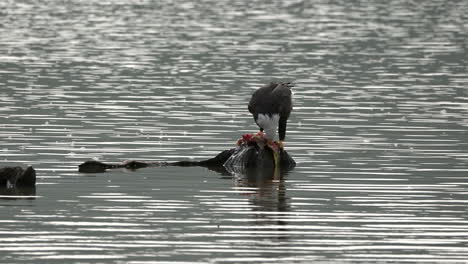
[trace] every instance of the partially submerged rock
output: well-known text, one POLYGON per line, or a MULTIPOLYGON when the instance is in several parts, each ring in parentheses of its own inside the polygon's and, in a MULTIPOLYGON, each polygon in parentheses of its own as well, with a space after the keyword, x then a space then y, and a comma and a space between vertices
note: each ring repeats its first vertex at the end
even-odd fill
POLYGON ((240 168, 279 168, 290 169, 295 167, 296 163, 283 148, 282 142, 272 141, 265 137, 263 131, 256 134, 244 134, 237 142, 237 147, 227 160, 222 165, 227 168, 231 168, 235 167, 240 168))
POLYGON ((5 187, 9 188, 18 187, 31 187, 35 186, 36 180, 36 172, 32 167, 28 167, 25 169, 16 165, 15 167, 6 167, 0 168, 0 187, 5 187))
POLYGON ((243 146, 234 149, 234 151, 230 157, 223 163, 223 167, 231 174, 238 174, 236 173, 244 174, 248 171, 260 169, 261 170, 272 170, 277 169, 285 171, 290 170, 294 168, 296 164, 290 155, 284 150, 280 150, 276 159, 274 151, 268 148, 261 148, 257 146, 243 146))
POLYGON ((237 171, 249 168, 279 168, 287 170, 294 168, 296 164, 289 154, 283 149, 281 145, 276 142, 267 142, 263 140, 261 136, 256 138, 249 134, 238 141, 237 147, 223 151, 214 157, 206 160, 198 161, 157 162, 151 161, 126 161, 122 163, 105 163, 97 161, 87 161, 79 165, 79 172, 88 173, 97 173, 104 172, 109 169, 120 168, 124 168, 132 170, 145 167, 179 166, 183 167, 192 166, 200 166, 209 168, 221 172, 237 171))

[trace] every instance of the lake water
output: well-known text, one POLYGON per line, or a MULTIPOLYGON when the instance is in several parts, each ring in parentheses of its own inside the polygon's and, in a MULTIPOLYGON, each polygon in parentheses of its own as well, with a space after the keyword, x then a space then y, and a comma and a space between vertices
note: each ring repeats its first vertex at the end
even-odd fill
POLYGON ((462 1, 396 1, 378 3, 339 1, 152 1, 146 0, 26 1, 0 1, 0 165, 32 165, 38 173, 37 188, 30 190, 0 190, 0 261, 4 263, 408 263, 468 263, 468 48, 468 5, 462 1), (114 170, 101 174, 79 174, 76 166, 89 159, 116 163, 129 159, 159 161, 202 160, 232 147, 241 134, 258 130, 246 108, 253 90, 273 80, 294 81, 294 109, 288 125, 286 148, 298 163, 295 169, 278 177, 259 172, 258 178, 223 174, 203 168, 147 168, 136 171, 114 170))

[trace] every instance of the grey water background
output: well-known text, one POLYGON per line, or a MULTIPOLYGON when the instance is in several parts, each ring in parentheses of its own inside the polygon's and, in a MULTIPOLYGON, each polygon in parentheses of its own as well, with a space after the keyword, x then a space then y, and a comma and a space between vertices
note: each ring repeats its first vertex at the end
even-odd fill
POLYGON ((198 1, 101 0, 71 1, 7 1, 0 1, 0 165, 33 165, 38 174, 37 188, 26 192, 3 189, 0 202, 0 261, 4 263, 318 263, 468 263, 468 134, 467 68, 468 6, 464 1, 198 1), (226 175, 203 168, 149 168, 136 171, 114 170, 104 174, 79 174, 76 165, 91 159, 115 163, 129 159, 170 161, 208 158, 233 146, 241 134, 258 130, 245 106, 254 89, 272 80, 295 80, 294 105, 287 132, 286 148, 299 164, 281 178, 247 178, 241 175, 226 175))

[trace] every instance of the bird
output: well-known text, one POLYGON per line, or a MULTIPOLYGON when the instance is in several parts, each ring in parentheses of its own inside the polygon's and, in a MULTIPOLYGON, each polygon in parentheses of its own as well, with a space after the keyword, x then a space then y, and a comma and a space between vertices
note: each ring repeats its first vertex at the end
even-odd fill
POLYGON ((294 85, 290 82, 272 82, 259 88, 253 93, 248 105, 248 111, 252 114, 256 124, 260 127, 260 132, 264 132, 266 138, 272 141, 276 138, 276 130, 278 130, 279 138, 279 142, 282 147, 284 139, 285 141, 287 122, 292 110, 292 93, 291 89, 294 85))

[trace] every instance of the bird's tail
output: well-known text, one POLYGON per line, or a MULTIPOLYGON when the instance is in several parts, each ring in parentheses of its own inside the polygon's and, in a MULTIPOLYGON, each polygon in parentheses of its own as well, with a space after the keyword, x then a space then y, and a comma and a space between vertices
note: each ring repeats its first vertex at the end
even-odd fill
POLYGON ((291 82, 282 83, 285 85, 289 88, 291 88, 295 86, 295 85, 294 81, 289 81, 291 82))
POLYGON ((276 90, 280 90, 285 88, 292 89, 290 88, 294 87, 294 83, 292 81, 290 82, 279 82, 275 83, 276 85, 277 86, 273 89, 276 90))

